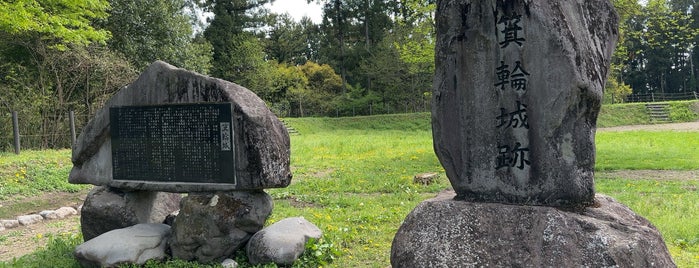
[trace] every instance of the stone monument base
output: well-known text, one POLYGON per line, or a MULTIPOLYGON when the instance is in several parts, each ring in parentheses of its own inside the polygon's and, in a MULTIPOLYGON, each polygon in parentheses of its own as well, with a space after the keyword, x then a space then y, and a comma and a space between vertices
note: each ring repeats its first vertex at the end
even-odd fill
POLYGON ((579 212, 567 212, 554 207, 511 205, 492 203, 476 203, 453 200, 456 193, 449 191, 421 203, 408 215, 394 238, 391 254, 392 267, 607 267, 676 267, 660 234, 650 222, 608 196, 596 195, 596 205, 579 212))

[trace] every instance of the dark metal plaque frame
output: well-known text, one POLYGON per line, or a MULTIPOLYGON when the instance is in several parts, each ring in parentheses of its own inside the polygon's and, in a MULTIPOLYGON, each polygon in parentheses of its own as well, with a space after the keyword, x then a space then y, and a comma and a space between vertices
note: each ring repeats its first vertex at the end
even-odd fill
POLYGON ((176 104, 141 106, 110 107, 110 126, 113 173, 113 181, 138 181, 158 183, 237 184, 235 170, 235 147, 232 114, 232 105, 228 103, 201 103, 197 104, 176 104))

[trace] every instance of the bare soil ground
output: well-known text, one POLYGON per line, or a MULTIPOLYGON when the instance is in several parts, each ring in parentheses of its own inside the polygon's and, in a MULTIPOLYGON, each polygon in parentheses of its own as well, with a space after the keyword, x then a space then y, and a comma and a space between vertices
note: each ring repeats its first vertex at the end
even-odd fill
MULTIPOLYGON (((72 216, 66 219, 46 221, 34 225, 26 226, 0 231, 0 262, 5 261, 9 261, 13 259, 30 253, 36 250, 40 247, 45 246, 50 235, 59 235, 66 232, 73 233, 79 232, 80 221, 79 216, 72 216)), ((675 180, 699 180, 699 170, 689 171, 649 170, 621 170, 619 171, 602 172, 605 176, 642 179, 675 180)), ((699 131, 699 122, 693 122, 689 123, 678 123, 601 128, 597 131, 632 131, 636 130, 655 131, 663 131, 667 130, 680 131, 699 131)), ((73 206, 76 199, 84 199, 86 192, 81 192, 77 193, 50 193, 30 198, 33 200, 48 200, 47 204, 52 204, 52 206, 43 209, 55 209, 61 206, 73 206)), ((38 211, 28 211, 22 214, 29 214, 38 211)), ((12 204, 4 203, 8 206, 12 204)))
POLYGON ((608 131, 632 131, 636 130, 653 131, 666 131, 670 130, 675 131, 699 131, 699 121, 696 122, 678 123, 658 124, 646 125, 637 125, 625 126, 602 128, 600 128, 597 130, 603 132, 608 131))
MULTIPOLYGON (((79 215, 75 215, 62 219, 50 220, 27 226, 22 226, 15 228, 0 231, 0 262, 4 261, 8 261, 32 252, 45 245, 48 241, 48 237, 52 235, 59 235, 63 233, 79 233, 80 220, 79 215)), ((69 206, 76 207, 81 204, 87 194, 87 190, 74 193, 46 193, 17 200, 5 200, 0 205, 9 207, 20 203, 27 204, 37 204, 44 207, 28 206, 27 211, 19 212, 15 216, 25 215, 39 212, 43 210, 53 210, 65 206, 69 206)), ((12 218, 3 218, 5 220, 12 218)))

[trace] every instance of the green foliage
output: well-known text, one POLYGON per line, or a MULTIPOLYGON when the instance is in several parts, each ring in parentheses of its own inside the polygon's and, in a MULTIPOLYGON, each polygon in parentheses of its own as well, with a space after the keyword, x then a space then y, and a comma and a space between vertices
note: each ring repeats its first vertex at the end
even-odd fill
POLYGON ((692 109, 695 107, 699 107, 699 101, 684 101, 682 102, 669 102, 670 108, 670 119, 674 122, 688 122, 695 121, 699 119, 699 112, 692 109))
MULTIPOLYGON (((620 43, 621 51, 616 54, 615 68, 622 70, 617 74, 623 76, 624 82, 633 88, 634 93, 664 92, 679 92, 696 90, 696 80, 693 74, 695 72, 691 57, 694 53, 699 32, 695 24, 692 13, 699 12, 695 9, 681 10, 673 10, 670 4, 677 1, 659 0, 650 0, 645 7, 638 10, 638 2, 634 8, 623 9, 621 31, 623 36, 620 43), (621 63, 624 67, 618 67, 621 63)), ((625 7, 631 7, 635 4, 619 0, 617 4, 623 3, 625 7)))
POLYGON ((334 244, 332 243, 325 242, 322 238, 320 239, 311 238, 305 245, 305 251, 303 255, 299 258, 299 265, 295 265, 295 267, 320 267, 325 266, 333 262, 341 254, 339 250, 335 248, 334 244))
POLYGON ((56 50, 37 40, 25 40, 32 43, 30 47, 0 42, 0 104, 4 105, 0 120, 8 123, 0 124, 0 150, 9 150, 12 138, 12 126, 9 115, 10 111, 18 111, 23 148, 66 148, 70 146, 70 134, 68 116, 70 110, 75 111, 77 127, 83 126, 86 120, 90 118, 108 97, 133 79, 135 75, 133 68, 121 57, 103 47, 97 46, 73 46, 68 50, 56 50))
POLYGON ((271 66, 264 60, 265 56, 262 44, 259 39, 248 33, 242 33, 237 35, 231 36, 226 45, 221 48, 225 52, 217 51, 212 73, 214 76, 239 84, 255 92, 264 99, 269 99, 271 96, 267 90, 271 79, 264 76, 269 74, 271 70, 271 66))
POLYGON ((303 64, 307 61, 318 61, 318 51, 319 27, 312 22, 309 18, 304 18, 299 22, 294 21, 288 14, 276 15, 276 22, 270 27, 269 36, 265 41, 266 52, 272 58, 282 63, 295 64, 299 65, 303 64))
POLYGON ((630 86, 626 84, 620 83, 613 79, 608 79, 605 87, 603 99, 603 104, 612 104, 621 103, 625 102, 627 96, 632 95, 632 90, 630 86))
POLYGON ((47 0, 43 1, 0 1, 0 33, 6 33, 12 36, 24 36, 38 34, 44 40, 48 41, 53 45, 62 49, 68 44, 86 45, 95 42, 104 43, 109 37, 109 32, 105 30, 98 30, 92 27, 92 20, 106 18, 109 5, 106 0, 47 0))
POLYGON ((267 9, 260 8, 270 0, 257 0, 253 1, 239 0, 208 0, 197 2, 207 11, 213 12, 214 16, 209 25, 204 32, 204 38, 212 45, 213 53, 211 74, 216 77, 238 83, 256 92, 263 92, 265 84, 261 86, 254 84, 256 80, 253 76, 256 72, 261 74, 265 71, 259 66, 264 62, 265 56, 261 41, 246 29, 257 29, 266 23, 267 9))
POLYGON ((110 0, 111 5, 110 16, 102 25, 112 33, 112 37, 108 43, 110 48, 123 54, 137 69, 142 70, 156 60, 162 60, 179 67, 206 74, 211 67, 212 47, 203 37, 192 38, 193 31, 189 16, 183 8, 187 0, 158 0, 148 1, 110 0))

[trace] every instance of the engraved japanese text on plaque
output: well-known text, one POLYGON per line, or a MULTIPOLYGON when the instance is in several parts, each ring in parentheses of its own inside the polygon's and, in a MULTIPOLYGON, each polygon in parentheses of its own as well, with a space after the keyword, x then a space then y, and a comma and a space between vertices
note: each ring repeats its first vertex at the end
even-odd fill
POLYGON ((204 103, 202 104, 184 104, 110 107, 110 130, 112 146, 113 179, 125 181, 144 181, 162 183, 174 182, 201 183, 236 184, 234 155, 235 150, 231 103, 204 103))

